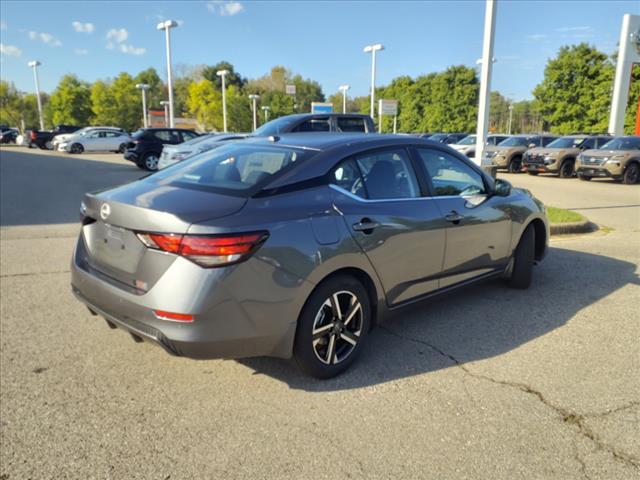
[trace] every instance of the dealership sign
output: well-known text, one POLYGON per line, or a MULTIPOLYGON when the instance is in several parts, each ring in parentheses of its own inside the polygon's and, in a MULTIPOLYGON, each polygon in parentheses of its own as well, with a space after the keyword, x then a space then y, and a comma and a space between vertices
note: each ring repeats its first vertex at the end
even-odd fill
POLYGON ((379 99, 379 114, 384 115, 393 116, 397 115, 398 109, 398 100, 389 100, 379 99))

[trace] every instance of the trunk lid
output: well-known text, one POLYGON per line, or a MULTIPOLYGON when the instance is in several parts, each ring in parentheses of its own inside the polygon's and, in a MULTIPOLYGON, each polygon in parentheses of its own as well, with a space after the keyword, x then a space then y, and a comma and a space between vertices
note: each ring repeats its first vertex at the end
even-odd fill
POLYGON ((147 248, 137 236, 138 232, 170 233, 183 234, 187 232, 191 224, 230 215, 240 210, 247 202, 246 198, 215 193, 210 191, 190 189, 156 183, 150 178, 105 191, 86 194, 82 204, 83 216, 93 218, 96 222, 86 222, 82 229, 87 263, 93 268, 118 281, 142 290, 150 289, 176 257, 147 248))

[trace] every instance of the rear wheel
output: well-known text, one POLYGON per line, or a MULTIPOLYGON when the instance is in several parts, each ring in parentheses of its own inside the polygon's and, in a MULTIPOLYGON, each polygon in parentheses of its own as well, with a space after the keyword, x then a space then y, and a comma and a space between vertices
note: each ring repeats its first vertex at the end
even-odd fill
POLYGON ((361 283, 351 276, 339 275, 329 279, 316 288, 309 298, 298 320, 294 350, 294 357, 301 370, 317 378, 324 379, 331 378, 345 371, 356 358, 361 349, 371 322, 371 308, 367 292, 361 283))
POLYGON ((158 167, 159 156, 157 154, 153 153, 148 153, 143 157, 142 164, 143 168, 150 171, 156 171, 158 167))
POLYGON ((522 161, 521 157, 516 156, 511 159, 508 165, 508 171, 511 173, 520 173, 522 168, 522 161))
POLYGON ((574 171, 574 161, 570 160, 565 160, 562 164, 559 170, 559 177, 562 178, 569 178, 573 177, 574 171))
POLYGON ((45 143, 45 148, 49 150, 53 150, 53 142, 50 140, 45 143))
POLYGON ((583 181, 591 181, 592 177, 583 175, 578 175, 578 178, 583 181))
POLYGON ((125 144, 123 143, 124 144, 120 144, 118 149, 116 153, 124 153, 125 149, 125 144))
POLYGON ((512 273, 508 281, 509 287, 520 289, 525 289, 530 286, 532 278, 535 250, 535 234, 533 226, 529 225, 525 230, 516 249, 514 257, 514 263, 512 273))
POLYGON ((640 166, 636 162, 629 164, 625 170, 623 177, 623 182, 626 184, 637 184, 640 180, 640 166))
POLYGON ((71 146, 70 151, 70 153, 77 154, 83 153, 84 152, 84 148, 81 144, 77 143, 75 143, 71 146))

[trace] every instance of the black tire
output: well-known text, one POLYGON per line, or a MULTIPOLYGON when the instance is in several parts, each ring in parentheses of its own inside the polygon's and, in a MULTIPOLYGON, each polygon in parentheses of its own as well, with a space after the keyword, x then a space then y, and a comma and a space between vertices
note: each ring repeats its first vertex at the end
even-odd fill
POLYGON ((38 148, 43 150, 47 150, 46 144, 45 143, 41 143, 43 144, 38 145, 38 148))
POLYGON ((507 169, 508 169, 509 173, 521 173, 522 165, 522 161, 521 157, 517 156, 512 158, 509 162, 507 169))
POLYGON ((49 150, 53 150, 54 149, 52 140, 48 140, 50 141, 45 142, 44 147, 45 145, 45 149, 49 150))
POLYGON ((342 373, 354 362, 361 350, 371 323, 371 307, 367 291, 359 281, 349 275, 337 275, 328 279, 317 287, 309 297, 298 319, 293 355, 296 362, 302 371, 318 379, 327 379, 342 373), (335 311, 343 312, 338 322, 335 321, 338 316, 335 311), (339 308, 334 307, 336 295, 338 299, 339 308))
POLYGON ((533 226, 529 225, 523 233, 514 255, 514 263, 511 275, 508 281, 509 287, 520 289, 526 289, 530 286, 532 279, 535 251, 535 234, 533 226))
POLYGON ((70 153, 75 154, 80 154, 84 152, 84 148, 81 144, 77 143, 74 143, 70 148, 70 153))
POLYGON ((117 149, 116 153, 124 153, 126 148, 126 146, 123 142, 123 144, 120 144, 118 150, 117 149))
POLYGON ((159 159, 160 155, 152 152, 150 152, 145 154, 142 158, 141 164, 143 169, 150 171, 157 171, 159 159))
POLYGON ((624 172, 623 179, 624 184, 637 184, 640 180, 640 165, 635 162, 631 162, 626 168, 624 172))
POLYGON ((540 173, 539 172, 531 171, 526 172, 530 175, 535 176, 536 176, 540 173))
POLYGON ((591 181, 592 177, 583 175, 578 175, 578 178, 583 181, 591 181))
POLYGON ((565 160, 561 165, 558 174, 560 178, 572 178, 574 174, 574 163, 576 163, 572 160, 565 160))

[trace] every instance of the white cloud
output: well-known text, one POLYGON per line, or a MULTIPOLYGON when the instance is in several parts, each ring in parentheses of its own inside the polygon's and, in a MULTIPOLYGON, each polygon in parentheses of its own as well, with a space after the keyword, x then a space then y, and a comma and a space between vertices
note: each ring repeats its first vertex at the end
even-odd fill
POLYGON ((122 43, 127 40, 129 36, 129 32, 124 28, 116 29, 114 28, 109 30, 105 38, 110 41, 114 41, 118 43, 122 43))
POLYGON ((62 42, 50 34, 45 32, 41 32, 29 31, 27 36, 32 40, 39 40, 48 45, 56 47, 62 46, 62 42))
POLYGON ((86 55, 89 53, 87 49, 80 48, 77 48, 73 50, 76 55, 86 55))
POLYGON ((229 1, 213 0, 206 3, 206 8, 212 13, 217 14, 221 16, 232 16, 240 13, 244 11, 244 5, 237 1, 229 1))
POLYGON ((545 41, 549 38, 547 34, 542 34, 536 33, 538 34, 532 34, 526 35, 527 39, 533 42, 540 42, 545 41))
POLYGON ((91 23, 83 23, 79 21, 73 21, 72 24, 74 30, 79 33, 91 33, 93 32, 95 28, 93 24, 91 23))
POLYGON ((0 43, 0 54, 8 56, 19 57, 21 57, 22 53, 21 49, 17 47, 12 45, 8 45, 0 43))
POLYGON ((6 21, 2 20, 0 20, 0 30, 6 30, 8 28, 7 25, 6 21))
POLYGON ((120 51, 124 53, 139 56, 137 55, 142 55, 146 53, 146 49, 141 47, 136 47, 122 43, 119 46, 120 51))

